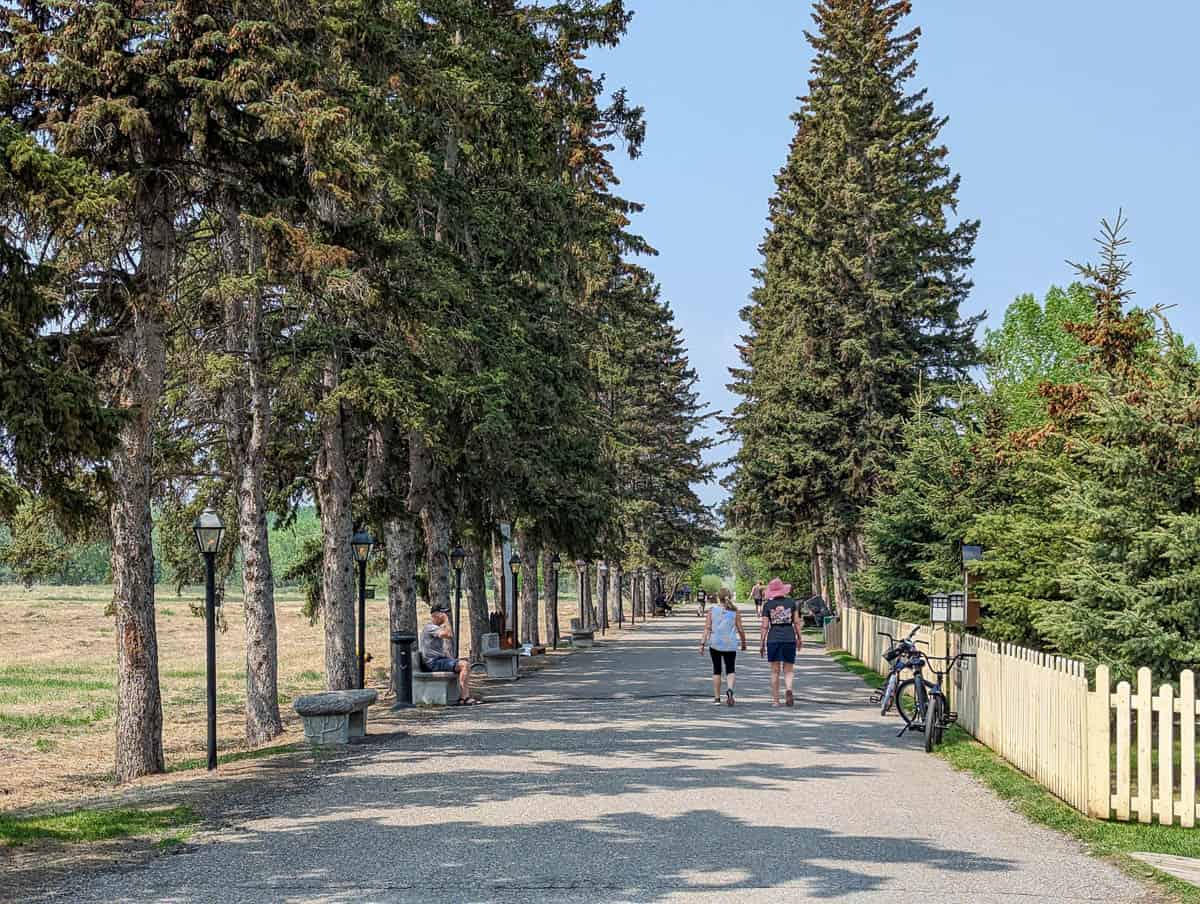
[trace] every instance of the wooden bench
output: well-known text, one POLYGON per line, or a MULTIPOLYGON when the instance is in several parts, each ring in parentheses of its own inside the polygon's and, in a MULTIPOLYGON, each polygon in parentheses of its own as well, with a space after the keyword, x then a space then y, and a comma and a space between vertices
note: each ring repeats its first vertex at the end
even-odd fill
POLYGON ((413 703, 419 706, 447 706, 459 700, 459 681, 456 673, 447 671, 436 671, 414 670, 412 674, 413 682, 413 703))
POLYGON ((377 700, 378 692, 372 689, 331 691, 299 697, 293 704, 295 711, 302 717, 306 741, 315 745, 349 744, 351 738, 362 737, 366 735, 367 708, 377 700))
POLYGON ((486 666, 488 678, 505 679, 519 679, 519 653, 514 650, 501 648, 499 634, 492 633, 482 635, 482 653, 486 666))

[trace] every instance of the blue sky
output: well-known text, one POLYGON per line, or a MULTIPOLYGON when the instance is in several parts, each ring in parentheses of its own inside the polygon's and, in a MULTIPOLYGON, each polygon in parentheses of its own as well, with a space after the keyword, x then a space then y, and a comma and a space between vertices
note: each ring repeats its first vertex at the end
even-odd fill
MULTIPOLYGON (((1143 5, 1121 0, 1011 0, 1001 4, 961 0, 915 0, 911 22, 923 30, 914 87, 927 87, 938 112, 950 119, 942 134, 961 179, 960 214, 982 220, 968 314, 986 310, 996 322, 1014 296, 1071 280, 1067 260, 1091 259, 1099 219, 1125 209, 1137 304, 1177 304, 1170 316, 1176 328, 1193 341, 1200 339, 1200 319, 1189 292, 1200 205, 1200 100, 1197 96, 1194 37, 1200 30, 1200 2, 1165 0, 1143 5)), ((632 101, 647 107, 648 135, 642 158, 618 162, 624 196, 648 204, 637 226, 661 254, 649 263, 671 300, 701 379, 701 396, 716 409, 728 410, 734 402, 725 387, 741 322, 737 316, 750 291, 774 176, 783 162, 793 129, 789 116, 805 91, 811 55, 802 31, 810 26, 810 4, 801 0, 627 0, 637 14, 622 46, 592 55, 592 67, 608 74, 608 88, 628 87, 632 101)), ((723 494, 716 485, 703 488, 704 500, 715 503, 723 494)))

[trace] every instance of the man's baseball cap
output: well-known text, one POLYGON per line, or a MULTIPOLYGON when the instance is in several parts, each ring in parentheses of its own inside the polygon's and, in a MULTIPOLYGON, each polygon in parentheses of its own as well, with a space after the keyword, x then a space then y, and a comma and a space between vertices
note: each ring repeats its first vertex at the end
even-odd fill
POLYGON ((446 613, 450 612, 449 604, 439 603, 432 604, 430 609, 431 613, 441 612, 446 613))

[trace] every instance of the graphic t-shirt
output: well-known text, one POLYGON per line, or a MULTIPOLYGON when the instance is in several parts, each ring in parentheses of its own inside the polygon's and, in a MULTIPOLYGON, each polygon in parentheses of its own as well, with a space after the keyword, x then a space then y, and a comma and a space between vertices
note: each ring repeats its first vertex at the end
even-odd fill
POLYGON ((797 607, 796 601, 785 597, 782 597, 763 602, 763 616, 768 619, 769 625, 768 642, 795 642, 796 638, 795 632, 792 626, 793 616, 797 607))

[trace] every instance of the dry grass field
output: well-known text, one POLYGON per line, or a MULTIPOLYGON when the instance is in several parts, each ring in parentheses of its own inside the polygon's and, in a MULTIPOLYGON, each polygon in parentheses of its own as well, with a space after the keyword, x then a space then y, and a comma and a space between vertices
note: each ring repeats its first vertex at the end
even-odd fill
MULTIPOLYGON (((112 595, 107 586, 25 588, 0 584, 0 753, 6 765, 0 777, 0 812, 52 801, 75 799, 113 787, 116 660, 113 619, 103 613, 112 595)), ((169 771, 203 768, 206 749, 204 645, 204 622, 189 609, 203 604, 202 588, 188 588, 180 596, 171 587, 158 587, 157 616, 166 764, 169 771)), ((280 592, 276 600, 279 635, 279 698, 286 731, 270 748, 301 740, 302 728, 290 705, 295 697, 324 688, 324 644, 321 624, 311 625, 301 613, 302 600, 296 592, 280 592)), ((243 719, 245 681, 241 600, 231 592, 225 602, 227 630, 217 635, 218 677, 218 744, 221 757, 245 752, 243 719)), ((385 690, 389 657, 386 600, 367 600, 368 685, 385 690)), ((577 610, 573 599, 562 599, 559 616, 564 633, 577 610)))

